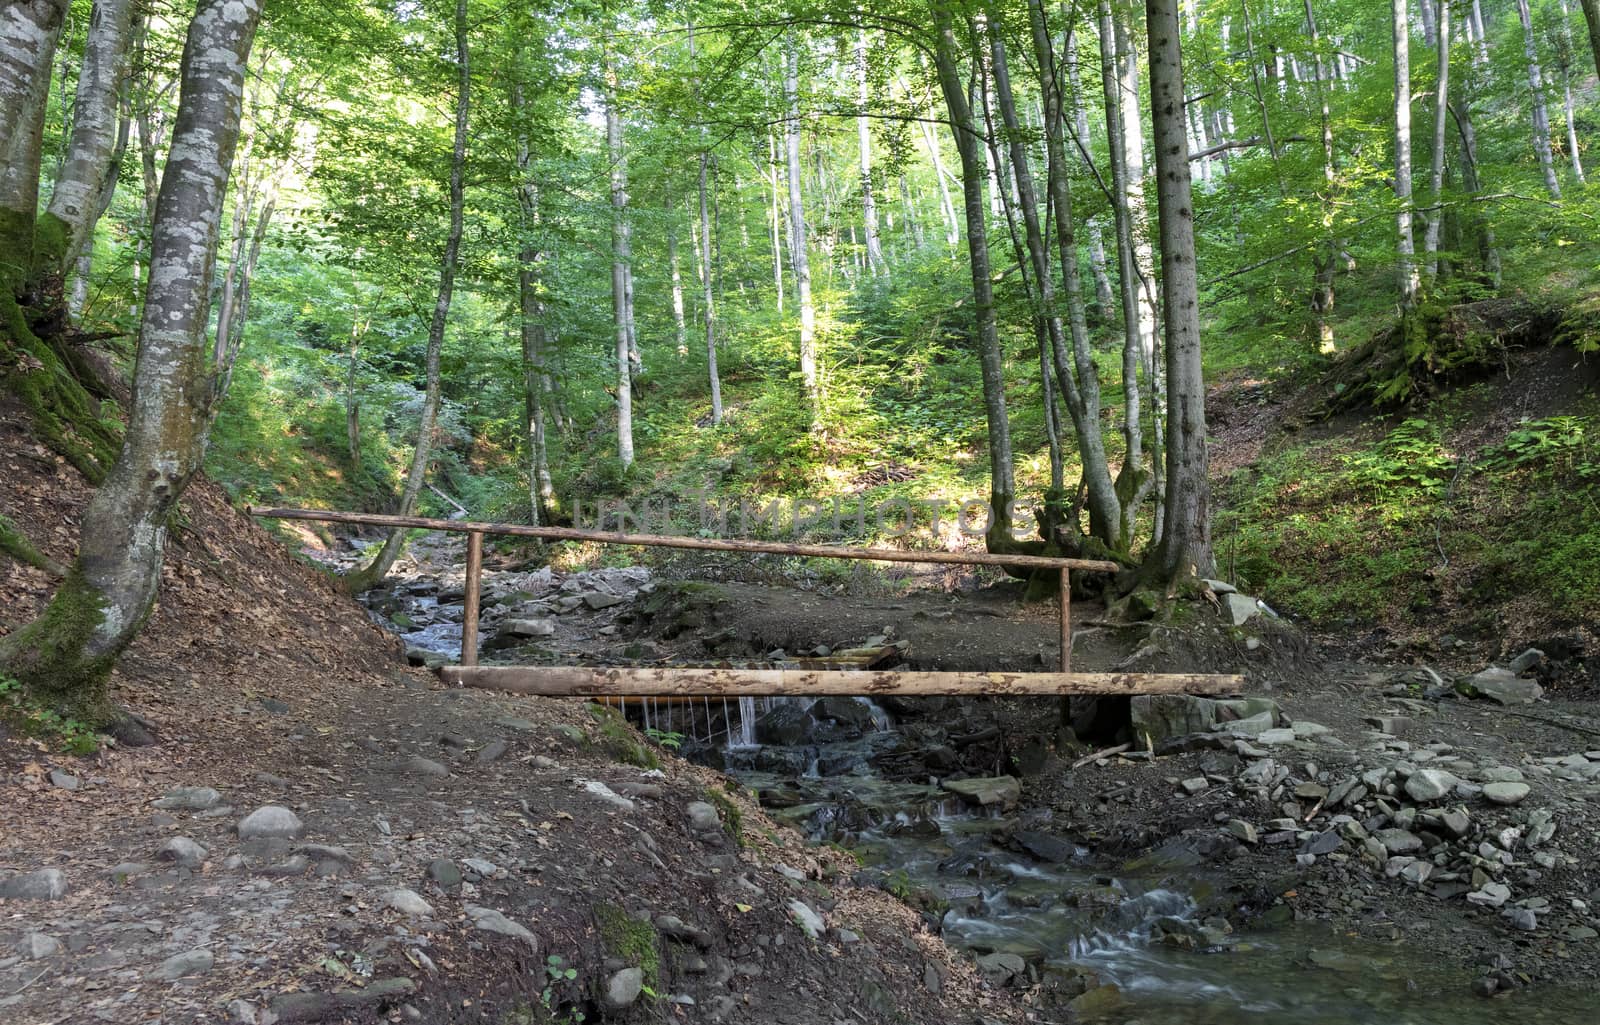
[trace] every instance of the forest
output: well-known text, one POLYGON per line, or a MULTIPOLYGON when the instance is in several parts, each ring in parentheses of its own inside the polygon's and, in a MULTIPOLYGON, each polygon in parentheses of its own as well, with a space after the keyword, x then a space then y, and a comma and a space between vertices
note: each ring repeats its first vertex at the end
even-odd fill
MULTIPOLYGON (((1561 801, 1600 781, 1591 701, 1600 694, 1599 193, 1588 181, 1600 127, 1600 0, 749 0, 0 0, 0 580, 16 600, 0 613, 0 764, 31 794, 85 774, 7 743, 113 762, 177 735, 248 745, 237 711, 267 699, 371 739, 452 721, 466 762, 526 715, 553 731, 555 756, 656 767, 679 756, 730 777, 687 814, 714 833, 768 815, 817 843, 814 883, 859 862, 885 866, 870 891, 938 932, 977 967, 882 965, 884 1001, 920 1021, 981 1007, 996 1020, 1183 1020, 1172 966, 1129 968, 1082 937, 1125 930, 1139 949, 1234 950, 1233 925, 1303 901, 1286 921, 1372 922, 1335 892, 1357 872, 1452 907, 1417 928, 1480 930, 1472 991, 1490 997, 1551 980, 1553 1021, 1594 997, 1567 987, 1595 955, 1589 869, 1547 846, 1523 776, 1561 801), (448 702, 366 710, 350 688, 448 662, 480 628, 476 589, 463 627, 461 547, 448 535, 246 518, 270 506, 654 534, 1110 561, 1118 572, 1076 574, 1061 656, 1107 673, 1239 673, 1250 696, 1223 701, 964 699, 674 704, 466 713, 448 702), (1142 860, 1138 871, 1102 863, 1130 906, 1160 891, 1149 861, 1198 829, 1222 835, 1232 903, 1144 904, 1120 925, 1061 926, 1056 892, 1100 908, 1057 837, 1089 820, 1079 769, 1138 821, 1117 835, 1088 826, 1071 843, 1142 860), (858 776, 967 803, 1007 824, 973 855, 935 805, 833 781, 858 776), (980 883, 1007 857, 1046 866, 1052 897, 1024 897, 1019 881, 968 908, 952 850, 980 883), (1562 943, 1525 972, 1494 959, 1508 929, 1562 943), (1298 853, 1299 890, 1267 870, 1269 833, 1298 853), (1106 1003, 1141 972, 1161 981, 1156 1004, 1106 1003), (1177 786, 1191 808, 1139 801, 1177 786)), ((989 673, 1051 669, 1053 578, 1021 570, 938 575, 797 556, 710 560, 590 544, 491 539, 481 632, 490 659, 513 665, 866 667, 989 673)), ((669 1015, 672 971, 629 946, 641 910, 620 897, 591 915, 604 943, 590 951, 571 922, 539 928, 534 1018, 501 992, 481 1021, 669 1015)), ((1296 997, 1251 980, 1224 1006, 1354 1021, 1332 985, 1296 997)), ((648 939, 737 967, 755 955, 644 916, 648 939)), ((431 1014, 501 984, 488 972, 414 1002, 431 1014)), ((366 1013, 362 980, 349 991, 311 1013, 366 1013)), ((779 902, 782 927, 851 944, 779 902)), ((1402 961, 1412 991, 1467 991, 1402 961)), ((657 800, 606 776, 616 808, 657 800)), ((705 1020, 790 1020, 739 1016, 717 995, 705 1020)), ((1573 837, 1597 822, 1560 803, 1573 837)), ((33 859, 0 839, 0 864, 33 859)), ((773 974, 805 989, 800 962, 773 974)))

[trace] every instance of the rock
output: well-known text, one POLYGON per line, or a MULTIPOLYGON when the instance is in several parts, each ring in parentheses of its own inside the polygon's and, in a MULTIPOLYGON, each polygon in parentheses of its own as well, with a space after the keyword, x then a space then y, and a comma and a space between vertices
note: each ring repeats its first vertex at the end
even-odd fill
POLYGON ((66 876, 60 869, 46 868, 31 872, 14 875, 0 882, 0 898, 19 900, 58 900, 65 896, 68 888, 66 876))
POLYGON ((241 998, 237 998, 229 1002, 226 1009, 229 1015, 229 1021, 235 1025, 259 1025, 258 1009, 255 1004, 241 998))
POLYGON ((997 806, 1005 810, 1013 808, 1021 797, 1021 786, 1019 780, 1009 776, 975 778, 943 782, 944 789, 959 796, 968 803, 987 808, 997 806))
POLYGON ((1380 732, 1392 736, 1403 736, 1413 725, 1414 720, 1407 716, 1393 715, 1395 716, 1376 716, 1366 717, 1363 721, 1367 723, 1380 732))
POLYGON ((236 827, 237 834, 241 840, 256 838, 274 838, 297 839, 305 833, 305 826, 295 813, 286 807, 274 805, 266 805, 257 809, 238 823, 236 827))
POLYGON ((1390 854, 1402 854, 1420 850, 1423 845, 1422 840, 1414 834, 1406 830, 1397 828, 1388 828, 1375 831, 1373 835, 1375 839, 1379 841, 1390 854))
POLYGON ((1484 769, 1477 777, 1486 783, 1497 782, 1521 782, 1524 778, 1523 773, 1519 769, 1509 766, 1495 766, 1484 769))
POLYGON ((167 958, 152 974, 157 979, 167 981, 203 974, 209 971, 214 963, 214 957, 210 951, 202 948, 180 953, 167 958))
POLYGON ((673 915, 660 915, 655 918, 654 925, 658 932, 670 939, 691 943, 702 950, 708 949, 715 943, 715 937, 707 931, 690 925, 673 915))
POLYGON ((1255 598, 1236 592, 1221 594, 1221 607, 1229 623, 1234 626, 1242 626, 1262 611, 1255 598))
POLYGON ((603 1002, 606 1008, 614 1011, 623 1009, 633 1004, 642 992, 644 981, 643 969, 639 967, 628 967, 614 973, 606 980, 603 1002))
POLYGON ((56 955, 63 950, 62 944, 52 936, 38 932, 28 932, 17 945, 17 952, 24 958, 30 960, 41 960, 56 955))
POLYGON ((53 786, 70 791, 76 791, 80 785, 80 781, 77 776, 59 769, 52 769, 49 773, 49 778, 53 786))
POLYGON ((502 758, 509 751, 510 745, 506 740, 495 740, 481 748, 476 755, 476 761, 482 765, 492 764, 502 758))
POLYGON ((1459 780, 1452 774, 1443 770, 1429 769, 1419 769, 1408 778, 1405 785, 1406 794, 1413 800, 1422 803, 1429 803, 1443 799, 1451 793, 1459 780))
POLYGON ((1538 926, 1537 917, 1532 910, 1525 908, 1513 908, 1507 910, 1506 916, 1512 926, 1520 931, 1535 931, 1538 926))
POLYGON ((1530 648, 1525 650, 1517 656, 1509 663, 1508 667, 1511 672, 1520 676, 1541 664, 1546 657, 1545 652, 1537 648, 1530 648))
POLYGON ((222 794, 214 788, 184 786, 168 790, 163 797, 153 802, 154 807, 165 810, 177 810, 200 811, 210 809, 222 803, 222 794))
POLYGON ((1504 705, 1517 705, 1531 703, 1543 694, 1543 688, 1535 681, 1522 679, 1510 670, 1491 667, 1458 681, 1457 689, 1468 696, 1486 699, 1504 705))
POLYGON ((1134 695, 1129 702, 1131 728, 1141 747, 1146 736, 1154 744, 1189 734, 1210 732, 1220 724, 1227 728, 1238 722, 1265 713, 1270 713, 1275 724, 1281 718, 1276 703, 1266 698, 1249 698, 1234 700, 1220 700, 1181 694, 1134 695))
POLYGON ((557 629, 555 621, 550 619, 514 619, 503 623, 499 629, 499 634, 519 638, 532 638, 553 636, 557 629))
POLYGON ((800 746, 811 741, 816 723, 801 704, 785 702, 775 706, 757 718, 755 724, 755 736, 759 744, 789 747, 800 746))
POLYGON ((1234 721, 1217 724, 1214 728, 1234 735, 1254 738, 1276 726, 1273 712, 1263 712, 1234 721))
POLYGON ((1268 747, 1291 743, 1296 739, 1294 731, 1288 728, 1275 728, 1262 732, 1256 739, 1258 743, 1268 747))
POLYGON ((1503 884, 1494 882, 1488 882, 1474 892, 1468 893, 1466 898, 1469 903, 1485 907, 1498 908, 1511 898, 1510 888, 1503 884))
POLYGON ((450 890, 460 886, 463 880, 462 872, 450 859, 440 858, 430 862, 427 871, 427 877, 443 890, 450 890))
POLYGON ((522 940, 538 951, 538 940, 527 928, 507 918, 499 911, 481 906, 467 905, 465 910, 476 929, 522 940))
POLYGON ((1464 807, 1457 806, 1445 810, 1439 817, 1440 825, 1455 838, 1460 838, 1465 836, 1470 828, 1471 822, 1470 815, 1464 807))
POLYGON ((826 932, 826 925, 823 917, 805 903, 797 899, 792 899, 787 902, 786 906, 791 918, 809 938, 815 939, 826 932))
POLYGON ((1530 788, 1527 783, 1506 781, 1507 782, 1494 782, 1484 785, 1482 792, 1484 797, 1493 803, 1501 805, 1514 805, 1519 803, 1527 797, 1530 792, 1530 788))
POLYGON ((494 878, 502 874, 500 868, 490 861, 479 858, 468 857, 462 859, 462 865, 471 872, 484 879, 494 878))
POLYGON ((582 603, 590 610, 597 611, 612 607, 623 603, 628 599, 601 592, 589 592, 580 596, 582 603))
POLYGON ((1210 784, 1204 776, 1183 779, 1179 784, 1184 793, 1190 796, 1195 796, 1209 789, 1210 784))
POLYGON ((1313 836, 1302 845, 1300 853, 1320 856, 1332 853, 1344 846, 1344 840, 1336 830, 1327 830, 1313 836))
POLYGON ((819 699, 810 706, 809 713, 812 718, 819 721, 829 720, 855 730, 869 730, 873 724, 871 709, 864 703, 849 697, 831 696, 819 699))
POLYGON ((594 781, 586 781, 581 788, 587 793, 621 810, 631 812, 636 808, 633 801, 614 792, 604 782, 594 781))
POLYGON ((406 915, 425 917, 434 915, 434 908, 415 891, 405 888, 396 888, 385 894, 384 899, 387 906, 406 915))
POLYGON ((277 1025, 302 1022, 311 1023, 355 1017, 351 1012, 394 1004, 415 992, 415 983, 407 977, 378 979, 359 989, 343 989, 330 992, 296 992, 280 994, 272 1000, 269 1011, 277 1025))
POLYGON ((1226 825, 1227 831, 1244 843, 1252 845, 1258 843, 1258 835, 1255 826, 1243 820, 1235 818, 1228 821, 1226 825))
POLYGON ((1325 801, 1329 793, 1328 787, 1314 782, 1305 782, 1295 785, 1294 794, 1297 800, 1309 802, 1325 801))
POLYGON ((1017 954, 1008 952, 993 952, 976 958, 977 969, 996 986, 1005 986, 1017 977, 1026 978, 1027 968, 1025 960, 1017 954))
POLYGON ((415 775, 432 778, 444 778, 450 775, 449 769, 444 765, 438 762, 419 755, 413 755, 402 763, 400 767, 402 771, 415 775))
POLYGON ((721 830, 722 826, 720 815, 716 807, 706 802, 696 801, 688 804, 685 809, 691 829, 697 832, 713 832, 721 830))
POLYGON ((1077 845, 1053 835, 1035 831, 1021 830, 1014 834, 1017 844, 1034 857, 1042 861, 1055 864, 1061 864, 1074 860, 1084 853, 1077 845))
POLYGON ((158 852, 156 856, 159 860, 171 861, 184 868, 197 868, 201 866, 208 854, 207 849, 188 837, 176 837, 169 840, 158 852))
POLYGON ((1211 590, 1217 595, 1223 595, 1237 593, 1237 589, 1235 585, 1224 581, 1211 579, 1201 578, 1200 583, 1211 590))

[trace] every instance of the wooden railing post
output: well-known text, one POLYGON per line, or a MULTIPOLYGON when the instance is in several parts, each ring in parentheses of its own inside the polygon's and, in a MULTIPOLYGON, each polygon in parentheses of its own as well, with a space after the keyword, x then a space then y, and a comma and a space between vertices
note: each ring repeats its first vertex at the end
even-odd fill
POLYGON ((478 631, 484 534, 480 531, 473 531, 468 534, 468 541, 462 630, 461 661, 462 666, 476 666, 478 662, 478 631))
POLYGON ((1059 624, 1061 653, 1060 664, 1060 672, 1065 673, 1071 672, 1070 582, 1070 568, 1063 566, 1060 570, 1060 599, 1059 624))

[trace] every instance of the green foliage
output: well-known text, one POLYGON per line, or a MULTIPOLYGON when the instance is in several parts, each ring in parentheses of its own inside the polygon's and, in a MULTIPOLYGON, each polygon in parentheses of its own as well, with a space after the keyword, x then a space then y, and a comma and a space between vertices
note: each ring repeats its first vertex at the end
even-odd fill
POLYGON ((643 969, 645 984, 654 986, 660 983, 660 947, 658 934, 650 921, 635 919, 619 906, 611 903, 599 903, 593 907, 599 937, 607 955, 621 959, 629 965, 643 969))
POLYGON ((674 731, 665 731, 652 727, 645 729, 646 736, 661 747, 672 752, 677 752, 686 736, 682 733, 674 731))
POLYGON ((587 706, 596 723, 597 738, 594 744, 615 761, 648 769, 660 768, 661 762, 657 754, 638 739, 638 735, 617 710, 608 706, 592 703, 587 706))
POLYGON ((1513 469, 1548 465, 1553 468, 1566 470, 1584 478, 1600 477, 1600 465, 1590 461, 1588 430, 1590 419, 1584 416, 1563 415, 1537 419, 1523 419, 1517 428, 1511 431, 1503 442, 1486 448, 1480 456, 1479 465, 1486 468, 1513 469))
POLYGON ((1395 428, 1375 447, 1341 457, 1351 482, 1357 488, 1369 493, 1380 503, 1387 503, 1407 496, 1416 491, 1431 492, 1446 484, 1456 462, 1441 449, 1439 427, 1421 418, 1408 418, 1395 428))

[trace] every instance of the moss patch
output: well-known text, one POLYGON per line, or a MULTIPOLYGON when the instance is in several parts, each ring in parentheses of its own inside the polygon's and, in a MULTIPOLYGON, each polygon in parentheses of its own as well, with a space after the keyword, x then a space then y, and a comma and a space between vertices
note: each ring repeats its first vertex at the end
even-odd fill
POLYGON ((738 806, 724 794, 712 790, 705 793, 706 800, 718 809, 721 816, 723 829, 738 847, 745 847, 742 813, 738 806))
POLYGON ((660 981, 660 947, 657 933, 651 922, 634 919, 622 908, 614 904, 602 903, 594 906, 596 925, 606 955, 624 960, 629 966, 643 969, 645 985, 654 988, 660 981))
POLYGON ((115 720, 106 687, 118 652, 90 656, 85 650, 96 629, 104 622, 104 599, 75 568, 69 572, 44 612, 33 622, 0 640, 0 670, 20 680, 29 699, 42 709, 100 728, 115 720))
POLYGON ((642 741, 618 711, 607 706, 591 704, 588 709, 596 721, 596 735, 593 741, 594 746, 613 760, 647 769, 661 768, 660 757, 646 744, 642 741))
POLYGON ((58 576, 65 575, 65 568, 38 550, 15 522, 0 514, 0 552, 10 556, 18 561, 58 576))

